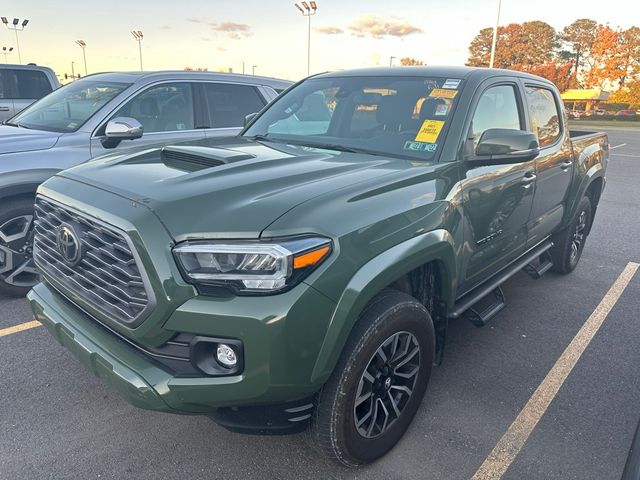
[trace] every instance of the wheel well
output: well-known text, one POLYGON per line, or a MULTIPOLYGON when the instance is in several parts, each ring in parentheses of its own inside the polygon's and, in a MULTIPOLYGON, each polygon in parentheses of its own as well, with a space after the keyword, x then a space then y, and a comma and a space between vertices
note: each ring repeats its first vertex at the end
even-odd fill
POLYGON ((392 288, 406 293, 414 297, 427 308, 434 323, 434 327, 436 334, 436 363, 441 363, 445 340, 447 325, 446 305, 443 300, 444 296, 442 291, 444 284, 444 267, 439 261, 431 261, 416 268, 390 284, 387 288, 392 288))
POLYGON ((28 198, 35 199, 36 191, 39 185, 35 184, 33 185, 23 185, 19 187, 11 188, 0 192, 0 201, 3 203, 19 198, 28 198))
POLYGON ((594 208, 598 205, 601 196, 604 180, 600 177, 593 180, 586 190, 585 195, 590 199, 591 203, 594 208))

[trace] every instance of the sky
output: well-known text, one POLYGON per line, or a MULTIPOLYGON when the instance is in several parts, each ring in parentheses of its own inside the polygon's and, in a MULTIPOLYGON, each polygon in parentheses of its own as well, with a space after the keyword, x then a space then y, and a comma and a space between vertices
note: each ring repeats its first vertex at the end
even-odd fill
MULTIPOLYGON (((307 75, 307 21, 295 7, 293 0, 152 0, 4 0, 0 9, 0 16, 30 20, 25 30, 18 33, 23 64, 31 62, 52 67, 58 75, 71 74, 73 61, 75 73, 84 74, 82 51, 75 41, 80 39, 86 41, 87 72, 139 70, 138 46, 130 31, 143 31, 142 53, 144 70, 182 69, 186 67, 233 70, 242 74, 243 60, 246 73, 251 73, 255 64, 255 74, 297 80, 307 75)), ((311 19, 311 73, 333 70, 389 64, 392 55, 396 65, 401 57, 412 57, 432 65, 463 65, 467 58, 468 45, 481 28, 494 26, 498 0, 367 0, 317 0, 318 11, 311 19)), ((623 28, 640 23, 635 0, 611 0, 605 4, 601 1, 502 0, 500 24, 537 20, 545 21, 559 30, 578 18, 589 18, 623 28)), ((14 32, 0 24, 0 46, 16 47, 14 32)), ((16 48, 7 58, 9 63, 18 63, 16 48)))

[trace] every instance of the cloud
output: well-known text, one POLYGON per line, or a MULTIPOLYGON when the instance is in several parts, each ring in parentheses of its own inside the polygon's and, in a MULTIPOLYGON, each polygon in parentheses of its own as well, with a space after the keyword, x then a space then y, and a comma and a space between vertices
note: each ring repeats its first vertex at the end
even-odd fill
POLYGON ((192 17, 190 17, 186 19, 187 22, 196 23, 207 23, 198 18, 192 17))
POLYGON ((343 29, 335 26, 325 25, 323 26, 319 26, 314 28, 314 31, 324 34, 331 35, 341 34, 345 32, 344 31, 343 29))
POLYGON ((171 30, 173 27, 169 25, 163 25, 159 27, 161 31, 162 30, 171 30))
POLYGON ((227 49, 223 47, 217 47, 217 50, 221 52, 227 51, 227 49))
POLYGON ((227 21, 225 22, 219 22, 221 23, 211 22, 210 25, 213 31, 226 33, 228 38, 235 40, 238 40, 244 37, 248 37, 253 35, 251 28, 248 24, 227 21))
POLYGON ((423 30, 418 27, 407 22, 374 16, 375 15, 363 15, 350 24, 348 28, 352 31, 353 35, 360 37, 364 37, 368 36, 373 38, 380 39, 386 36, 404 37, 413 34, 423 33, 423 30))

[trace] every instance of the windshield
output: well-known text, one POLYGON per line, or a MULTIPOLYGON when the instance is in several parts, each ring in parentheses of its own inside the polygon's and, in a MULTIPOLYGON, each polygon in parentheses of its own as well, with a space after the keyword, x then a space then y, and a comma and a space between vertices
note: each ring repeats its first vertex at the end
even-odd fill
POLYGON ((60 88, 28 107, 10 120, 6 124, 32 129, 66 133, 78 130, 88 119, 108 102, 130 85, 126 83, 91 81, 80 81, 72 83, 60 88))
POLYGON ((461 79, 383 76, 379 77, 343 77, 311 78, 282 96, 269 108, 244 132, 244 136, 263 140, 303 146, 373 154, 426 161, 433 160, 442 141, 458 97, 461 79))

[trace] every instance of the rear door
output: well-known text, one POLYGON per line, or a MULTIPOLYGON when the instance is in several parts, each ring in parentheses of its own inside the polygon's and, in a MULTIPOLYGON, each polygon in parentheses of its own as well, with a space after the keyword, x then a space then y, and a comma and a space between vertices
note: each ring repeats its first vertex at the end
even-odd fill
POLYGON ((91 157, 114 151, 113 148, 104 148, 102 141, 107 121, 117 117, 130 117, 139 121, 143 127, 143 135, 140 139, 122 141, 115 149, 124 149, 149 145, 162 144, 199 139, 204 137, 204 130, 196 124, 197 110, 200 106, 195 103, 195 85, 191 82, 167 82, 151 86, 135 94, 105 120, 97 130, 91 141, 91 157))
POLYGON ((532 207, 535 178, 535 161, 501 165, 488 165, 474 162, 475 148, 482 133, 489 128, 500 128, 526 130, 525 107, 519 84, 513 79, 495 79, 476 94, 467 142, 465 161, 461 162, 465 221, 465 248, 462 267, 464 274, 459 293, 464 293, 498 271, 524 252, 527 240, 527 225, 532 207))
POLYGON ((52 85, 44 71, 27 69, 14 69, 16 81, 16 94, 13 101, 14 107, 14 113, 16 114, 37 100, 47 95, 52 92, 52 85))
POLYGON ((14 84, 13 80, 15 76, 14 71, 9 69, 0 69, 0 122, 4 121, 10 118, 14 115, 13 95, 13 90, 12 85, 14 84))
POLYGON ((535 161, 537 179, 536 188, 529 228, 528 246, 532 246, 538 243, 555 230, 562 221, 565 210, 568 192, 574 170, 573 159, 573 154, 568 133, 564 132, 565 127, 560 100, 554 90, 545 85, 527 82, 524 87, 531 131, 537 135, 541 150, 540 154, 535 161))
POLYGON ((205 132, 206 136, 215 136, 236 135, 244 127, 244 120, 247 115, 258 112, 265 106, 267 102, 256 85, 238 84, 215 82, 206 82, 202 84, 204 91, 204 98, 208 116, 205 132))

